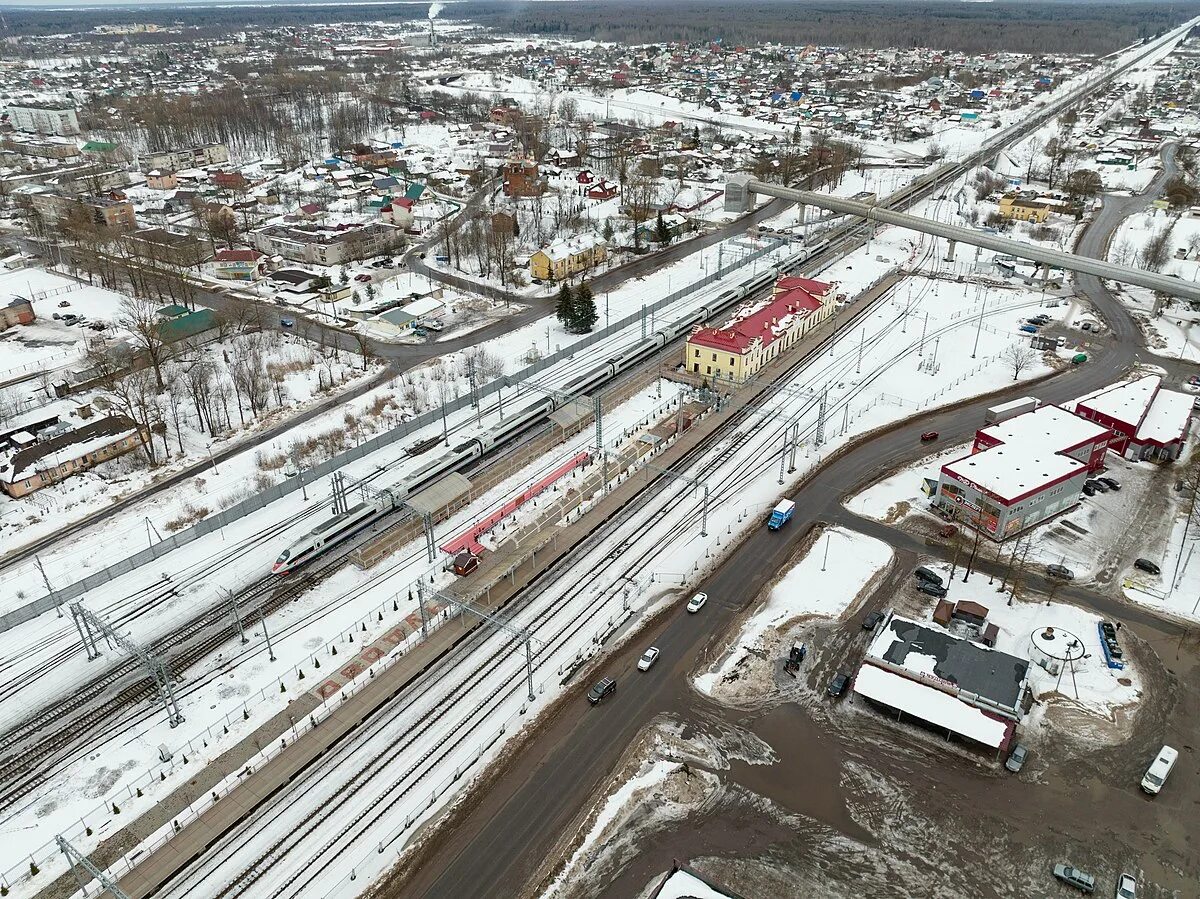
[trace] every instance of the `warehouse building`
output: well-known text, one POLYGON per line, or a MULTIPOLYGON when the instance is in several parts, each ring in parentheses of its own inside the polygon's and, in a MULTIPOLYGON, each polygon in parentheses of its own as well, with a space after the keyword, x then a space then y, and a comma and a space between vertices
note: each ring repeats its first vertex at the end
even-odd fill
POLYGON ((686 371, 708 380, 721 380, 742 383, 754 377, 760 369, 805 336, 833 312, 836 298, 835 285, 798 277, 781 277, 776 284, 771 297, 748 301, 736 309, 727 321, 719 326, 698 328, 687 341, 684 360, 686 371))
POLYGON ((1193 398, 1187 394, 1163 389, 1160 375, 1149 375, 1136 380, 1107 387, 1082 397, 1070 406, 1076 415, 1110 429, 1113 436, 1108 447, 1125 458, 1136 461, 1173 461, 1181 454, 1190 425, 1193 409, 1193 398))
POLYGON ((1080 418, 1056 406, 1048 405, 977 431, 971 454, 941 466, 935 503, 945 515, 960 520, 999 541, 1036 525, 1078 503, 1084 481, 1102 466, 1112 432, 1105 426, 1080 418))
POLYGON ((891 613, 877 632, 855 677, 853 692, 902 720, 906 715, 941 733, 998 751, 1005 751, 1012 742, 1015 727, 1032 701, 1027 682, 1030 661, 955 636, 943 628, 902 618, 891 613))

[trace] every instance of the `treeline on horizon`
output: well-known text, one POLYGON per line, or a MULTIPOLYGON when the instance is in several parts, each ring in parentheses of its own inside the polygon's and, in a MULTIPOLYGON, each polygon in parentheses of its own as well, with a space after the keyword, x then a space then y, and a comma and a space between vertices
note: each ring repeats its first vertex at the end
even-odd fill
MULTIPOLYGON (((545 0, 533 3, 507 0, 468 0, 448 6, 441 15, 515 33, 609 41, 625 44, 668 42, 704 43, 720 40, 726 45, 774 43, 858 47, 938 47, 974 53, 1007 50, 1018 52, 1106 53, 1151 37, 1200 13, 1200 0, 1177 2, 1067 2, 1016 0, 986 3, 903 0, 735 0, 659 0, 651 5, 640 0, 545 0)), ((215 38, 240 29, 347 22, 424 20, 427 7, 414 4, 371 6, 148 6, 118 9, 6 9, 5 16, 10 34, 57 34, 90 30, 97 25, 148 22, 191 27, 195 38, 215 38)), ((179 39, 171 35, 133 35, 134 42, 161 43, 179 39)))

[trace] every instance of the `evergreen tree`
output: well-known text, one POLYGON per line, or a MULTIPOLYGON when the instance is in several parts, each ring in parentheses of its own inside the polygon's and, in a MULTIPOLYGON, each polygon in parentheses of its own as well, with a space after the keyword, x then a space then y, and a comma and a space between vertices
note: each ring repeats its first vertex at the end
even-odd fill
POLYGON ((605 219, 604 225, 602 231, 602 236, 606 242, 611 242, 614 235, 614 230, 610 219, 605 219))
POLYGON ((576 291, 572 308, 573 327, 570 329, 575 333, 587 333, 592 331, 598 320, 598 315, 591 288, 587 283, 583 283, 576 291))
POLYGON ((656 239, 660 244, 665 245, 669 243, 671 239, 671 234, 663 218, 661 210, 657 213, 656 226, 656 239))
POLYGON ((569 284, 563 283, 558 294, 555 312, 559 321, 567 331, 573 332, 575 296, 569 284))

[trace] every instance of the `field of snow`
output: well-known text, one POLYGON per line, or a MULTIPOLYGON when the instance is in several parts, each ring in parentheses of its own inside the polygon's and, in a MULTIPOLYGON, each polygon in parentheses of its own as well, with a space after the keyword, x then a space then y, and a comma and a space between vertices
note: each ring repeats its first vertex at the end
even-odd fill
POLYGON ((737 636, 717 663, 693 678, 693 686, 709 696, 719 691, 726 677, 750 653, 761 654, 768 643, 773 648, 789 625, 798 618, 811 616, 836 617, 841 616, 867 583, 888 566, 893 555, 890 547, 880 541, 840 528, 827 529, 813 542, 804 556, 784 572, 781 578, 773 584, 764 602, 743 623, 737 636))

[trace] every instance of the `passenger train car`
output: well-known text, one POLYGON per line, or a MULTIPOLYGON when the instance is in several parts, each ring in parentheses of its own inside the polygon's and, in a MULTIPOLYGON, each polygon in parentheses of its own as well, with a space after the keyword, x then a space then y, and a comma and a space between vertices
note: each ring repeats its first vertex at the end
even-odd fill
POLYGON ((358 505, 344 513, 331 518, 284 550, 272 568, 274 574, 285 575, 358 532, 399 506, 408 498, 447 473, 461 469, 545 418, 566 402, 563 394, 571 396, 592 391, 650 357, 666 344, 691 332, 693 328, 717 316, 745 298, 771 287, 779 277, 828 249, 832 241, 826 240, 795 254, 778 266, 762 271, 736 287, 725 290, 704 306, 682 316, 620 352, 592 370, 569 381, 560 393, 540 399, 481 434, 460 442, 445 454, 422 465, 376 499, 358 505))

